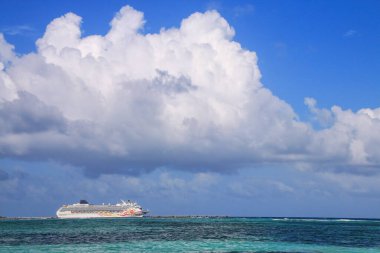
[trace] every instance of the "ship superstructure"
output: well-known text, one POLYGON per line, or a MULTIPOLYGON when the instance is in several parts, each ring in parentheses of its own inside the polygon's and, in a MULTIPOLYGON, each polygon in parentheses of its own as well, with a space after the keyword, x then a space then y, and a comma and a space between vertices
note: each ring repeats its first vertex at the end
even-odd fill
POLYGON ((114 205, 108 204, 97 205, 89 204, 86 200, 82 200, 78 203, 69 205, 64 205, 58 209, 56 214, 58 218, 115 218, 138 217, 143 217, 148 211, 142 209, 142 207, 135 202, 129 200, 125 201, 121 200, 121 202, 114 205))

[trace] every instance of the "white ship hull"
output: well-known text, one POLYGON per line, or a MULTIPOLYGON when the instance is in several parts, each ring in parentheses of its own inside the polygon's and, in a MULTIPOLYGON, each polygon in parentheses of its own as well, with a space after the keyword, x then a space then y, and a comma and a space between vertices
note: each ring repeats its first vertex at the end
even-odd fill
POLYGON ((58 213, 57 211, 57 217, 60 219, 79 219, 98 218, 128 218, 139 217, 143 217, 143 215, 124 216, 120 215, 110 214, 86 213, 80 214, 62 213, 58 213))

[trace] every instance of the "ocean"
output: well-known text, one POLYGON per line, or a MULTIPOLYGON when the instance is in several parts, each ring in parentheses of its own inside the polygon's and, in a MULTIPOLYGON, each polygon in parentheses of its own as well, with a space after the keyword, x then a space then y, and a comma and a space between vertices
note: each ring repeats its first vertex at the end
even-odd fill
POLYGON ((282 252, 343 252, 347 253, 354 252, 380 252, 380 220, 332 219, 273 218, 146 218, 108 219, 58 220, 59 219, 0 220, 0 252, 258 252, 262 253, 267 252, 273 253, 282 252))

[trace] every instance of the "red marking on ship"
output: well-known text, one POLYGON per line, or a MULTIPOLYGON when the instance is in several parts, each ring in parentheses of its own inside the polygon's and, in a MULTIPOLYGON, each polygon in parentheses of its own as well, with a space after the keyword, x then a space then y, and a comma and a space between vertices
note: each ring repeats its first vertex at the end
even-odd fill
POLYGON ((131 209, 128 209, 124 211, 119 215, 124 216, 130 216, 135 214, 135 210, 131 209))

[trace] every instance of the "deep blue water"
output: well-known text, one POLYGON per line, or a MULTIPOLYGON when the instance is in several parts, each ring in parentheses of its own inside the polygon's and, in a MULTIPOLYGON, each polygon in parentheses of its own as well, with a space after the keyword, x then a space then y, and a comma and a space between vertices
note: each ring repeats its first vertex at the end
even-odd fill
POLYGON ((0 252, 102 252, 107 251, 122 252, 272 252, 380 252, 380 220, 323 219, 263 218, 137 218, 133 219, 101 219, 67 220, 50 219, 44 220, 0 220, 0 252))

